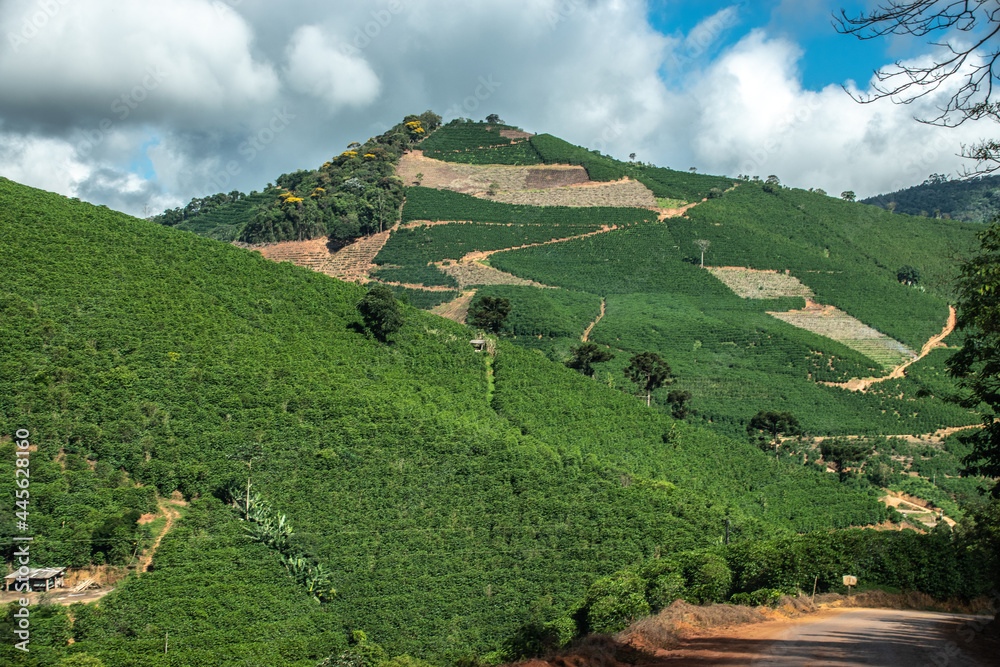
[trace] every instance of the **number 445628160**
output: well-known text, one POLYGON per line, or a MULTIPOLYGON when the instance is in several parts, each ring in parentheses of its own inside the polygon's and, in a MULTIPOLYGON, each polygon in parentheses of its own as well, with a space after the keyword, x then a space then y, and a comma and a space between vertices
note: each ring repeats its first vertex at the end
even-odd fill
POLYGON ((16 439, 15 483, 18 488, 15 492, 17 511, 15 515, 18 520, 18 528, 23 531, 27 530, 29 495, 29 471, 30 443, 28 439, 30 435, 29 431, 20 429, 15 432, 16 439))

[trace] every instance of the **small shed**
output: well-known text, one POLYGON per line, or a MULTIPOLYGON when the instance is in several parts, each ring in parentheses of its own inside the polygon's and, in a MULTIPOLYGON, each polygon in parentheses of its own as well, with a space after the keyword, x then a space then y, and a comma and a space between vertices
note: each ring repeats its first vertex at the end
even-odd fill
POLYGON ((487 350, 487 340, 481 339, 470 340, 470 343, 476 352, 481 352, 487 350))
MULTIPOLYGON (((28 573, 27 577, 31 591, 47 591, 59 587, 63 587, 66 568, 31 568, 28 573)), ((5 576, 4 581, 4 591, 10 591, 18 581, 19 576, 18 571, 5 576)))

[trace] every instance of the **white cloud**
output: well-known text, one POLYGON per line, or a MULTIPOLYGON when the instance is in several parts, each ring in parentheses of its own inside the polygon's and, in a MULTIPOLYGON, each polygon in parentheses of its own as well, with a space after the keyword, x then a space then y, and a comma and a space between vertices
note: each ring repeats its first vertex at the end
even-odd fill
POLYGON ((252 56, 253 29, 234 11, 216 9, 206 0, 172 0, 168 3, 146 3, 93 0, 86 2, 48 0, 49 13, 38 9, 44 2, 15 1, 0 11, 0 32, 22 37, 20 42, 0 51, 0 77, 4 82, 4 108, 54 118, 69 114, 125 120, 134 114, 144 119, 168 119, 172 122, 197 117, 203 123, 213 113, 218 121, 244 106, 264 104, 278 92, 278 78, 271 65, 252 56), (25 23, 42 23, 34 32, 26 31, 25 23), (30 17, 49 16, 43 23, 30 17))
POLYGON ((343 106, 365 107, 375 101, 380 91, 380 83, 378 77, 366 61, 357 54, 360 50, 344 41, 335 47, 331 40, 325 37, 318 26, 303 26, 295 32, 290 41, 286 77, 294 90, 323 100, 331 113, 343 106))
POLYGON ((763 32, 753 32, 717 60, 697 87, 698 124, 692 145, 699 167, 725 174, 778 175, 786 184, 798 187, 820 187, 834 194, 851 188, 863 197, 920 183, 930 172, 949 171, 953 174, 968 163, 954 156, 961 143, 974 142, 983 128, 970 125, 954 131, 916 123, 913 116, 929 109, 941 98, 929 98, 914 106, 894 105, 888 99, 868 105, 858 104, 840 86, 829 86, 818 92, 802 89, 795 64, 802 55, 800 48, 784 39, 769 39, 763 32))
POLYGON ((282 173, 319 165, 353 141, 375 136, 408 114, 427 110, 481 119, 491 112, 535 132, 548 132, 622 158, 635 151, 642 161, 715 173, 777 174, 790 185, 872 193, 919 182, 931 172, 956 172, 961 162, 950 154, 979 137, 982 127, 950 132, 915 124, 912 107, 855 104, 838 86, 816 91, 803 89, 797 66, 803 51, 794 41, 765 32, 751 33, 731 49, 720 50, 753 7, 734 4, 707 18, 686 34, 662 34, 648 25, 648 4, 642 0, 510 0, 501 5, 453 0, 374 0, 364 3, 336 0, 318 14, 312 1, 290 0, 279 10, 258 0, 175 0, 158 4, 104 0, 5 0, 0 6, 0 81, 0 171, 12 179, 140 212, 147 201, 181 202, 216 191, 259 189, 282 173))

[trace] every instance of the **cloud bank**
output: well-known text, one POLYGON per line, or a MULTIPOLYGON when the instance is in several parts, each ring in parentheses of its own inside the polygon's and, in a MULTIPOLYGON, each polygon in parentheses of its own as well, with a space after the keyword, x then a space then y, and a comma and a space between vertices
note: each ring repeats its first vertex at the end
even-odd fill
MULTIPOLYGON (((954 155, 990 132, 988 125, 945 130, 915 123, 912 117, 934 107, 897 106, 887 102, 860 106, 835 82, 818 90, 804 89, 799 71, 808 55, 789 33, 742 27, 742 6, 733 5, 706 17, 688 32, 655 30, 641 0, 512 0, 501 5, 450 0, 377 0, 367 3, 330 2, 322 6, 294 0, 277 9, 261 0, 173 0, 169 3, 123 3, 110 0, 9 0, 0 6, 0 81, 0 175, 142 216, 217 191, 260 189, 283 172, 316 167, 353 141, 361 141, 391 126, 404 115, 431 109, 447 117, 483 118, 492 112, 530 131, 547 132, 621 158, 635 151, 640 161, 718 174, 778 175, 785 184, 868 195, 912 185, 933 172, 956 173, 965 163, 954 155)), ((865 81, 847 87, 865 90, 865 81)))

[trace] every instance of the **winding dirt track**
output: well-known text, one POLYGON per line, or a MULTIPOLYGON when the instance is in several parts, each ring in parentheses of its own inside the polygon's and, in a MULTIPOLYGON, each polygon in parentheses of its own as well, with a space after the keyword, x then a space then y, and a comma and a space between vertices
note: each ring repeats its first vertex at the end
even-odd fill
POLYGON ((930 338, 923 346, 918 356, 896 367, 887 375, 880 377, 855 378, 845 383, 824 382, 820 384, 844 388, 853 391, 865 392, 873 384, 892 379, 899 379, 904 377, 906 368, 927 356, 931 350, 944 345, 943 339, 953 332, 956 325, 956 311, 953 306, 949 306, 949 314, 946 324, 940 333, 930 338))
POLYGON ((173 505, 168 502, 161 501, 159 506, 165 515, 167 520, 163 529, 147 552, 141 559, 136 569, 137 574, 141 575, 146 572, 163 538, 170 530, 175 519, 180 518, 180 513, 173 505))
MULTIPOLYGON (((963 646, 951 639, 963 625, 972 627, 988 619, 963 615, 887 609, 854 609, 824 612, 791 622, 784 621, 701 632, 689 637, 675 650, 657 652, 643 665, 676 665, 680 666, 739 665, 790 667, 812 666, 821 667, 868 665, 883 667, 914 667, 928 665, 956 667, 982 667, 997 663, 978 660, 963 652, 963 646)), ((961 638, 969 633, 959 632, 961 638)))
POLYGON ((601 300, 599 316, 588 326, 584 332, 581 337, 581 341, 586 342, 588 341, 589 335, 593 329, 601 320, 605 314, 605 308, 606 304, 604 299, 601 300))

